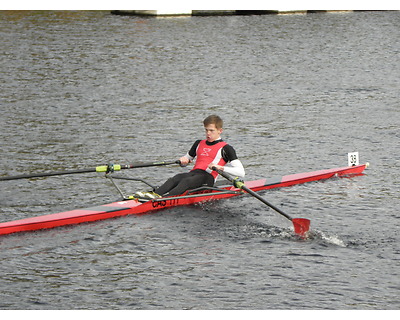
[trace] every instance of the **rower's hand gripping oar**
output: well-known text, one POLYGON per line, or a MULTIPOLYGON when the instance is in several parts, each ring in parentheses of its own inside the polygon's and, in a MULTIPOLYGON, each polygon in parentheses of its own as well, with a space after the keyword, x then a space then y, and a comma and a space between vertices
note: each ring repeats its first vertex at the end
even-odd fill
POLYGON ((125 169, 141 168, 145 167, 160 166, 174 164, 179 164, 180 162, 178 159, 177 161, 167 162, 163 161, 159 162, 143 163, 137 163, 124 165, 112 164, 99 166, 92 168, 86 168, 74 170, 64 171, 57 171, 44 173, 28 174, 23 174, 19 175, 11 176, 0 177, 0 181, 13 180, 19 179, 34 178, 52 176, 63 175, 84 173, 97 172, 103 172, 108 173, 125 169))
POLYGON ((301 237, 305 238, 310 227, 310 220, 301 218, 293 218, 260 196, 257 193, 246 187, 244 182, 239 178, 234 178, 227 174, 221 170, 219 170, 215 167, 211 168, 225 178, 233 183, 234 186, 245 191, 262 202, 270 207, 288 219, 292 221, 294 228, 294 232, 301 237))

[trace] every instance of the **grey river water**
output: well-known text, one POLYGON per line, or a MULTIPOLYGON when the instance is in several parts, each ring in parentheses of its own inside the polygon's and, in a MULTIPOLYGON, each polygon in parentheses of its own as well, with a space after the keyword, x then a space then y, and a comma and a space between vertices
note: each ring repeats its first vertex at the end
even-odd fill
MULTIPOLYGON (((0 309, 368 309, 400 309, 399 162, 400 12, 363 12, 327 14, 153 18, 118 16, 105 12, 4 12, 0 14, 1 56, 0 176, 91 167, 111 162, 123 164, 144 161, 174 160, 186 153, 195 139, 203 138, 202 119, 213 112, 219 114, 225 121, 224 139, 234 146, 246 169, 248 180, 258 178, 347 166, 347 152, 359 151, 361 162, 371 162, 365 175, 347 179, 336 179, 263 192, 264 197, 292 216, 311 219, 311 237, 303 241, 292 236, 291 223, 252 197, 235 198, 201 206, 183 207, 141 216, 131 216, 42 231, 0 236, 0 309)), ((0 182, 0 222, 97 205, 117 200, 120 196, 102 174, 87 174, 0 182)), ((127 170, 122 174, 159 184, 171 175, 188 170, 175 166, 127 170)), ((126 182, 120 186, 129 193, 144 187, 140 183, 126 182)))

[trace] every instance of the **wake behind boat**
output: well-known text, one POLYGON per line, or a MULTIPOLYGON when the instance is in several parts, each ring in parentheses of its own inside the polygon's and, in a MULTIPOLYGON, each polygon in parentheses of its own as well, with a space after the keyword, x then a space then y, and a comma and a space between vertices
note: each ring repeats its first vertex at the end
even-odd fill
MULTIPOLYGON (((362 174, 368 164, 366 164, 295 174, 251 181, 247 181, 241 184, 228 185, 211 188, 200 188, 188 191, 181 195, 172 197, 165 197, 148 200, 136 199, 131 197, 127 197, 123 200, 107 204, 86 208, 18 220, 0 223, 0 235, 45 229, 88 222, 113 218, 132 214, 139 215, 179 206, 185 206, 238 196, 253 192, 289 186, 327 179, 334 177, 348 177, 362 174)), ((109 173, 116 170, 140 167, 140 165, 132 165, 128 166, 103 166, 79 171, 79 173, 86 172, 105 172, 109 173)), ((305 219, 292 219, 283 213, 287 217, 294 222, 295 232, 302 235, 309 230, 296 231, 296 220, 307 220, 305 219)), ((161 163, 145 164, 144 166, 173 164, 177 162, 159 162, 161 163)), ((23 175, 14 177, 15 179, 26 178, 40 175, 23 175)), ((12 180, 12 177, 4 177, 0 180, 12 180)), ((65 171, 61 174, 77 173, 72 171, 65 171)), ((55 173, 45 175, 57 175, 55 173)), ((278 208, 271 206, 276 210, 278 208)), ((140 179, 132 179, 141 181, 140 179)))

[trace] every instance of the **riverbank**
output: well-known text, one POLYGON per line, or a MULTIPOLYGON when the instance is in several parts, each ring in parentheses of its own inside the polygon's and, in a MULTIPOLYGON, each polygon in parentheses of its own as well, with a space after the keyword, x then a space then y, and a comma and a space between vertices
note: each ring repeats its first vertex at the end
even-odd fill
POLYGON ((123 15, 146 16, 200 16, 233 15, 255 15, 278 14, 295 14, 322 13, 352 12, 354 10, 178 10, 115 10, 111 11, 112 14, 123 15))

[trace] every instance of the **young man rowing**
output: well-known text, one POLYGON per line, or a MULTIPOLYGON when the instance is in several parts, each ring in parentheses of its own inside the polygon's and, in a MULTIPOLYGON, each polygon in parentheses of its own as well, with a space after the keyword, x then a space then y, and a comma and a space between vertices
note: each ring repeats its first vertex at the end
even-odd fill
MULTIPOLYGON (((189 172, 179 174, 169 179, 161 186, 154 190, 156 198, 158 195, 165 196, 172 196, 179 195, 188 190, 197 188, 203 186, 207 186, 212 187, 217 179, 218 173, 212 170, 213 166, 233 176, 244 178, 245 172, 242 163, 237 157, 236 152, 233 147, 228 144, 221 139, 221 135, 223 131, 223 121, 218 115, 212 115, 203 120, 206 136, 206 140, 197 140, 193 145, 187 154, 180 158, 181 166, 186 166, 196 158, 196 162, 192 170, 189 172), (226 166, 229 162, 230 166, 226 166)), ((144 196, 152 197, 148 192, 144 196)))

